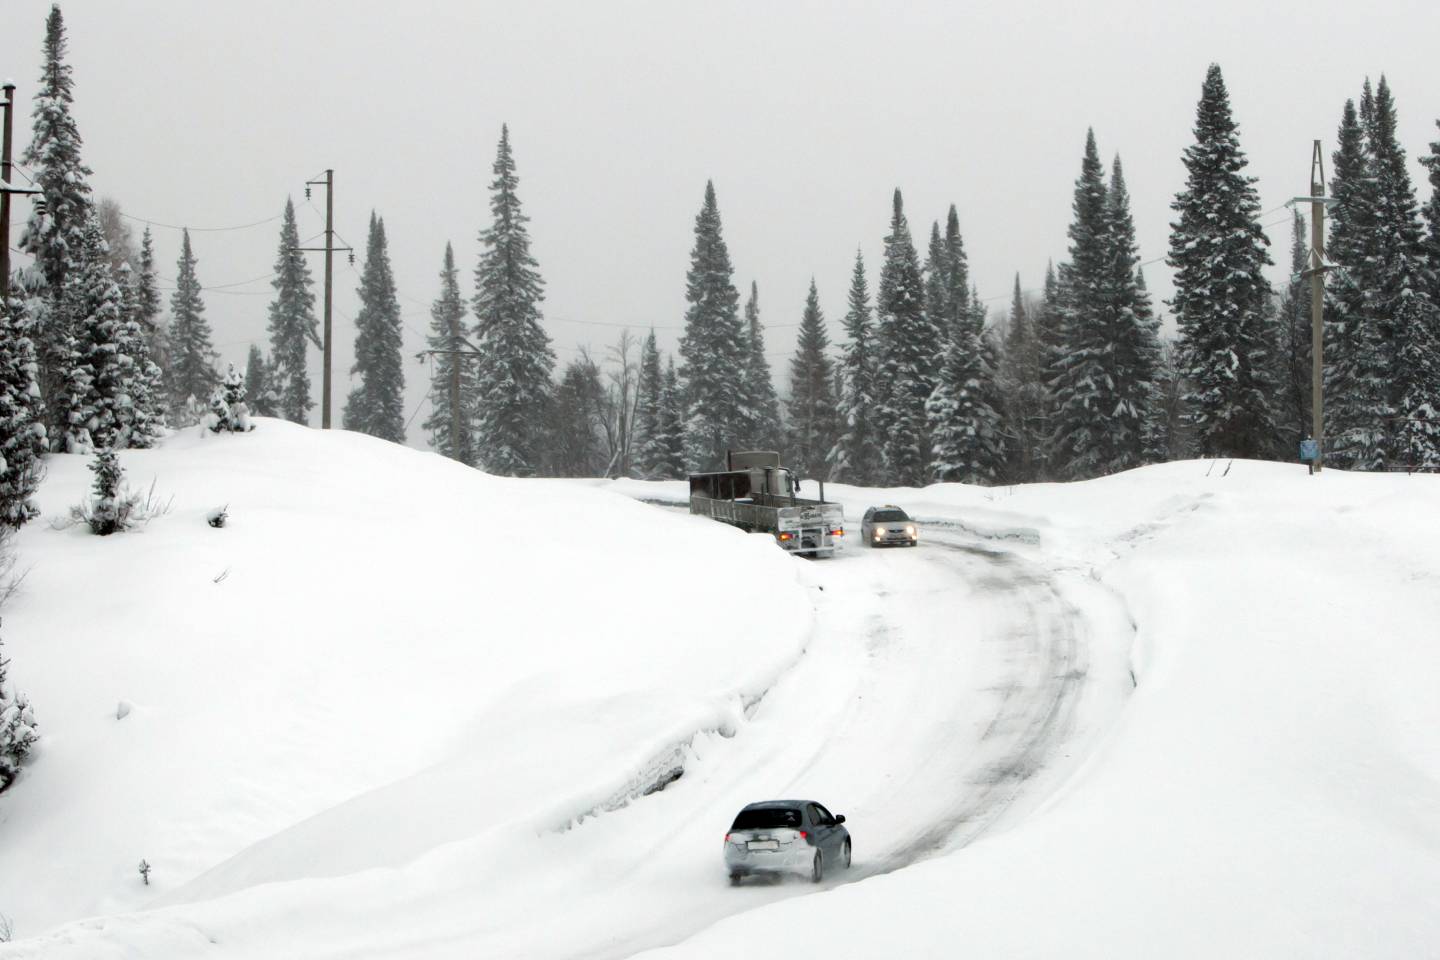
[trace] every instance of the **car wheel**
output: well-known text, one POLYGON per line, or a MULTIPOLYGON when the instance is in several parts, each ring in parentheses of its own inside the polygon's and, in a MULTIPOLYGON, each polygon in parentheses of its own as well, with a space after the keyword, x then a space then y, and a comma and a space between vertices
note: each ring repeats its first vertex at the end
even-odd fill
POLYGON ((842 851, 843 855, 843 867, 848 870, 851 865, 851 841, 847 838, 844 843, 842 851))
POLYGON ((814 883, 820 883, 823 878, 823 860, 821 852, 817 851, 814 856, 812 863, 811 880, 814 883))
POLYGON ((737 872, 729 874, 729 881, 731 886, 739 886, 743 878, 743 874, 737 872))

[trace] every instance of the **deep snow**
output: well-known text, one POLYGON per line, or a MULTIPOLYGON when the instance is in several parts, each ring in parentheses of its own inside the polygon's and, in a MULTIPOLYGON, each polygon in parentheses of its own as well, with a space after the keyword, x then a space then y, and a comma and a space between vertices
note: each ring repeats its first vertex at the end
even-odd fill
MULTIPOLYGON (((174 509, 141 532, 104 540, 34 524, 18 540, 24 589, 4 611, 13 682, 33 699, 45 739, 23 779, 0 800, 0 910, 28 940, 0 948, 0 957, 625 956, 657 946, 656 956, 1416 956, 1440 953, 1440 644, 1440 481, 1433 477, 1365 476, 1249 462, 1167 464, 1083 484, 870 491, 831 485, 856 534, 864 505, 896 501, 927 521, 920 550, 869 551, 852 542, 836 561, 797 561, 765 540, 632 500, 683 498, 683 485, 502 480, 375 440, 264 422, 249 436, 172 438, 161 450, 121 455, 135 483, 175 497, 174 509), (800 793, 848 815, 857 864, 825 882, 725 886, 719 843, 732 812, 747 800, 800 793), (216 531, 203 518, 225 502, 232 521, 216 531), (147 889, 134 869, 141 856, 156 867, 147 889), (685 773, 662 792, 639 796, 679 768, 685 773)), ((55 457, 41 497, 48 517, 78 501, 90 476, 81 458, 55 457)))

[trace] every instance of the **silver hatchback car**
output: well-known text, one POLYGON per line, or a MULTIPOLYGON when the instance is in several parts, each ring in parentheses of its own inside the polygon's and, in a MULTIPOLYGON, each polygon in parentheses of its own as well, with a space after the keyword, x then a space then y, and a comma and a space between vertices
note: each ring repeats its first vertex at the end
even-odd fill
POLYGON ((745 876, 797 873, 805 875, 818 884, 829 866, 849 868, 851 861, 851 842, 844 816, 835 816, 815 801, 780 800, 754 803, 742 808, 725 836, 724 857, 731 884, 738 885, 745 876))

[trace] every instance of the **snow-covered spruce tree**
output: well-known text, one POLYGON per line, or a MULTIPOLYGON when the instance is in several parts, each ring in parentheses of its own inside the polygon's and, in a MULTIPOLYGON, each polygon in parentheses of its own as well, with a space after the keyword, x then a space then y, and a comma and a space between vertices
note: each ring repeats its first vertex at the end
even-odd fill
POLYGON ((92 486, 93 496, 87 504, 72 508, 72 517, 87 524, 95 535, 104 536, 131 529, 141 517, 139 496, 126 490, 124 471, 115 450, 107 447, 96 449, 95 460, 89 465, 95 476, 92 486))
POLYGON ((70 453, 85 452, 94 446, 113 447, 124 439, 122 431, 131 401, 125 390, 127 380, 120 364, 121 290, 113 275, 97 219, 89 217, 66 273, 61 309, 70 333, 58 373, 61 386, 54 397, 62 432, 57 438, 57 449, 70 453))
POLYGON ((857 250, 844 323, 847 337, 839 370, 841 389, 839 394, 840 436, 831 458, 834 465, 832 473, 837 480, 858 485, 878 484, 883 466, 883 456, 874 422, 875 386, 877 351, 867 283, 862 254, 857 250))
POLYGON ((170 299, 171 319, 169 331, 171 363, 168 369, 169 379, 170 408, 175 422, 184 425, 193 424, 195 405, 209 397, 218 382, 218 376, 215 366, 218 356, 213 347, 210 325, 205 317, 200 285, 196 273, 196 263, 187 229, 182 234, 182 248, 177 264, 176 288, 170 299))
POLYGON ((33 336, 33 326, 22 300, 12 296, 6 310, 0 312, 0 527, 17 528, 40 513, 32 498, 42 476, 42 458, 48 447, 38 378, 39 372, 33 336))
POLYGON ((1040 300, 1029 317, 1034 335, 1039 362, 1042 400, 1039 421, 1040 443, 1036 478, 1040 480, 1055 480, 1061 478, 1055 446, 1054 428, 1056 405, 1056 392, 1063 367, 1061 360, 1063 348, 1063 289, 1052 259, 1047 264, 1040 300))
POLYGON ((210 416, 207 424, 210 430, 217 433, 226 432, 236 433, 247 432, 255 428, 251 421, 244 376, 231 363, 220 385, 215 388, 210 399, 210 416))
POLYGON ((684 401, 685 461, 693 468, 704 470, 723 467, 726 451, 744 439, 750 415, 741 402, 736 382, 747 364, 746 338, 737 310, 739 296, 732 282, 733 273, 712 182, 707 182, 703 204, 695 222, 695 236, 687 278, 685 328, 680 345, 682 364, 680 372, 684 401))
POLYGON ((481 354, 476 363, 476 455, 487 472, 511 476, 534 476, 543 457, 542 436, 555 357, 548 336, 540 326, 544 284, 530 250, 530 240, 517 191, 518 179, 508 137, 508 127, 502 126, 491 187, 492 226, 480 234, 482 253, 475 273, 476 291, 473 306, 477 320, 475 344, 481 354))
POLYGON ((1103 312, 1099 319, 1110 344, 1108 370, 1110 382, 1099 394, 1111 411, 1107 435, 1108 461, 1100 464, 1102 472, 1115 472, 1159 459, 1158 445, 1151 436, 1156 424, 1158 400, 1156 374, 1160 361, 1159 324, 1139 271, 1139 253, 1121 161, 1116 155, 1106 196, 1108 260, 1103 281, 1103 312))
POLYGON ((918 258, 905 217, 901 192, 895 189, 890 232, 885 239, 885 258, 881 274, 877 303, 877 342, 879 357, 877 381, 882 387, 876 419, 885 459, 885 479, 896 484, 918 486, 927 481, 929 448, 925 404, 934 387, 934 373, 940 354, 941 330, 925 313, 923 282, 918 258))
POLYGON ((1386 466, 1399 469, 1440 470, 1440 310, 1432 296, 1434 277, 1426 260, 1423 229, 1403 147, 1399 145, 1396 132, 1397 110, 1386 78, 1382 74, 1375 92, 1373 124, 1368 132, 1369 152, 1377 202, 1374 247, 1378 254, 1376 285, 1368 292, 1367 307, 1378 327, 1390 367, 1386 405, 1397 418, 1387 424, 1386 466))
POLYGON ((960 230, 957 207, 951 203, 947 215, 947 221, 943 245, 943 275, 944 291, 941 314, 932 315, 935 323, 941 326, 942 338, 964 321, 974 322, 975 317, 966 314, 979 306, 979 301, 971 287, 968 266, 968 258, 960 230))
POLYGON ((640 479, 654 479, 661 468, 664 452, 660 437, 659 419, 663 379, 655 333, 652 328, 643 344, 638 375, 634 421, 635 472, 640 479))
POLYGON ((357 294, 361 303, 356 319, 355 359, 350 372, 359 375, 361 383, 351 390, 343 411, 343 428, 368 434, 397 443, 404 443, 402 336, 400 311, 389 256, 383 220, 371 212, 365 262, 357 294))
POLYGON ((657 415, 656 438, 657 455, 655 461, 654 479, 682 479, 687 475, 684 451, 685 433, 684 421, 685 401, 673 357, 669 357, 663 378, 657 415))
MULTIPOLYGON (((1431 189, 1431 197, 1423 209, 1423 216, 1427 226, 1425 244, 1426 253, 1429 265, 1435 278, 1432 294, 1433 299, 1440 303, 1440 138, 1429 143, 1429 153, 1419 161, 1428 169, 1428 178, 1431 189)), ((1440 120, 1436 120, 1436 126, 1440 129, 1440 120)))
POLYGON ((270 355, 274 370, 273 385, 278 395, 278 415, 294 423, 307 424, 309 412, 315 405, 311 397, 311 384, 308 373, 307 348, 312 344, 320 346, 312 279, 307 261, 301 251, 293 200, 286 198, 272 284, 276 295, 269 307, 268 329, 270 340, 270 355))
MULTIPOLYGON (((94 207, 88 178, 92 171, 81 161, 81 138, 71 113, 74 85, 71 66, 65 63, 67 41, 64 23, 58 4, 53 6, 48 16, 43 51, 43 66, 32 112, 33 139, 20 160, 33 171, 34 182, 44 195, 43 213, 36 204, 19 239, 19 250, 34 256, 34 268, 43 278, 47 295, 31 307, 41 371, 41 385, 54 427, 67 411, 51 399, 61 390, 69 388, 61 371, 69 362, 69 334, 60 304, 68 274, 80 250, 82 233, 94 207)), ((52 429, 52 437, 63 431, 52 429)))
POLYGON ((832 360, 828 357, 829 341, 824 318, 819 306, 816 284, 812 277, 797 338, 796 352, 790 363, 790 391, 788 403, 788 462, 799 476, 825 480, 830 478, 829 454, 836 444, 839 432, 832 360))
MULTIPOLYGON (((165 322, 161 310, 161 298, 157 283, 157 271, 151 231, 147 225, 142 236, 138 266, 133 276, 133 288, 128 295, 136 317, 147 339, 148 354, 162 376, 170 361, 169 340, 165 322)), ((163 381, 151 385, 153 395, 160 401, 164 396, 164 386, 163 381)))
POLYGON ((163 433, 163 374, 149 355, 149 341, 139 317, 137 304, 134 297, 137 286, 133 271, 128 262, 122 262, 117 272, 117 285, 120 296, 120 318, 117 337, 121 397, 126 401, 117 407, 119 426, 112 445, 122 448, 150 448, 163 433))
POLYGON ((1042 429, 1046 394, 1042 373, 1042 349, 1036 334, 1036 328, 1022 293, 1020 278, 1017 273, 1014 283, 1011 306, 1003 345, 1002 358, 997 378, 1003 399, 1002 429, 1007 438, 1004 479, 1010 482, 1032 482, 1039 479, 1042 454, 1042 429))
POLYGON ((950 266, 945 245, 940 233, 938 221, 934 221, 932 225, 925 264, 923 268, 925 313, 928 318, 941 327, 942 338, 948 338, 953 326, 951 322, 954 318, 950 309, 950 266))
MULTIPOLYGON (((10 787, 18 776, 20 766, 24 761, 38 738, 37 724, 34 712, 26 698, 17 691, 12 689, 7 678, 9 662, 0 650, 0 794, 10 787)), ((4 641, 0 640, 1 649, 4 641)))
POLYGON ((1058 348, 1053 352, 1051 374, 1055 404, 1049 445, 1052 469, 1057 477, 1072 479, 1092 477, 1106 472, 1109 450, 1105 448, 1110 408, 1107 404, 1108 342, 1103 320, 1110 253, 1108 196, 1093 131, 1088 131, 1081 172, 1075 186, 1072 223, 1068 229, 1070 259, 1059 267, 1059 281, 1066 294, 1060 305, 1058 348))
POLYGON ((1305 220, 1297 209, 1292 216, 1292 238, 1289 277, 1277 306, 1278 323, 1277 378, 1282 389, 1277 408, 1277 423, 1289 449, 1298 449, 1298 441, 1311 434, 1312 368, 1312 328, 1310 282, 1301 275, 1308 267, 1309 240, 1305 220))
POLYGON ((951 328, 937 385, 928 398, 925 406, 931 440, 930 476, 935 480, 945 482, 990 483, 995 481, 1004 458, 999 418, 987 393, 987 382, 991 380, 993 370, 984 338, 984 306, 977 304, 978 309, 967 309, 965 315, 951 328))
POLYGON ((430 446, 442 455, 470 466, 476 466, 473 430, 473 418, 475 383, 472 350, 467 341, 466 306, 461 296, 452 245, 447 242, 442 261, 440 294, 431 306, 431 325, 427 341, 429 348, 435 351, 431 384, 432 412, 421 426, 428 431, 430 446))
POLYGON ((248 352, 244 381, 244 393, 248 400, 251 411, 255 416, 275 417, 279 416, 279 392, 274 388, 277 381, 277 371, 274 365, 267 361, 257 345, 251 344, 248 352))
POLYGON ((1243 174, 1246 164, 1219 65, 1211 64, 1203 86, 1194 130, 1196 141, 1182 156, 1188 173, 1186 186, 1171 205, 1179 217, 1172 225, 1168 263, 1175 271, 1175 295, 1171 303, 1180 333, 1183 374, 1192 387, 1186 398, 1200 451, 1203 456, 1266 457, 1276 451, 1277 433, 1270 403, 1276 392, 1268 350, 1274 339, 1267 327, 1268 284, 1262 271, 1271 262, 1266 247, 1268 242, 1258 222, 1259 204, 1253 178, 1243 174))
POLYGON ((765 355, 765 342, 758 303, 758 285, 752 281, 750 295, 744 307, 744 330, 746 357, 742 403, 750 421, 743 439, 744 446, 756 449, 778 450, 782 436, 779 401, 775 389, 769 363, 765 355))
POLYGON ((607 463, 601 432, 604 392, 599 367, 584 353, 567 364, 548 407, 551 420, 546 475, 565 477, 595 477, 604 475, 607 463))

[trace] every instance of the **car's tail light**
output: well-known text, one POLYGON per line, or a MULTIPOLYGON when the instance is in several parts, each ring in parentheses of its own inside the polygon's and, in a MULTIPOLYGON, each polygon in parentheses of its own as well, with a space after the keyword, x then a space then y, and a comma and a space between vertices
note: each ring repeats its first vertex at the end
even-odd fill
POLYGON ((728 833, 725 836, 725 842, 730 842, 731 840, 731 835, 732 834, 728 833))
POLYGON ((798 832, 799 838, 803 840, 808 837, 807 831, 802 830, 798 832))

